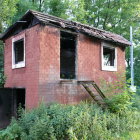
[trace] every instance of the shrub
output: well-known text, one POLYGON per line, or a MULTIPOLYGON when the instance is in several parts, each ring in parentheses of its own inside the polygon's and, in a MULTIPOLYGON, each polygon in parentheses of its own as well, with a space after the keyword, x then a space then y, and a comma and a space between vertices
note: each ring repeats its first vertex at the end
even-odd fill
POLYGON ((109 110, 114 113, 119 113, 128 109, 132 108, 132 106, 133 102, 132 102, 134 95, 134 93, 130 91, 130 87, 129 86, 130 80, 128 80, 126 84, 125 80, 125 76, 124 73, 118 73, 116 76, 116 81, 108 82, 107 81, 102 79, 100 86, 101 86, 101 89, 103 92, 107 97, 107 99, 105 101, 107 105, 109 110))
POLYGON ((132 98, 132 94, 127 91, 123 92, 125 93, 120 93, 113 96, 107 99, 106 100, 107 105, 109 110, 112 112, 117 113, 121 113, 119 112, 125 111, 132 107, 132 100, 131 102, 132 98))
POLYGON ((123 133, 131 131, 140 130, 140 113, 136 110, 118 113, 117 114, 113 113, 110 113, 109 110, 104 110, 104 111, 99 107, 96 105, 86 103, 82 103, 78 105, 64 105, 54 104, 46 107, 43 103, 37 108, 30 111, 23 111, 20 118, 17 120, 13 120, 11 124, 5 130, 1 131, 0 132, 0 140, 65 140, 63 139, 72 140, 110 140, 114 140, 114 138, 118 138, 119 139, 123 133))
POLYGON ((22 131, 22 129, 18 123, 15 119, 12 119, 12 121, 10 125, 11 126, 8 126, 6 130, 0 131, 0 140, 16 140, 20 139, 20 135, 22 131))
POLYGON ((136 96, 135 94, 132 101, 133 103, 133 107, 134 107, 140 111, 140 94, 136 94, 136 96))

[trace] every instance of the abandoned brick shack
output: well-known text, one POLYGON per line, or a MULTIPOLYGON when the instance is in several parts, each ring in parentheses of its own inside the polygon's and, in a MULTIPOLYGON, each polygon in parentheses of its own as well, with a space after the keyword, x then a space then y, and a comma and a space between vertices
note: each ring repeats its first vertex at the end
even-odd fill
POLYGON ((16 99, 12 98, 13 101, 20 102, 26 106, 26 108, 33 108, 38 104, 40 100, 44 100, 47 103, 51 102, 68 103, 76 103, 89 97, 86 91, 77 81, 94 81, 99 85, 99 79, 103 78, 109 81, 114 80, 116 72, 120 72, 125 69, 125 47, 131 44, 126 39, 119 35, 102 30, 79 23, 71 21, 64 20, 60 18, 52 16, 42 13, 30 10, 22 17, 22 18, 9 28, 7 30, 1 37, 4 42, 4 66, 6 78, 5 88, 11 88, 12 90, 16 89, 16 99))

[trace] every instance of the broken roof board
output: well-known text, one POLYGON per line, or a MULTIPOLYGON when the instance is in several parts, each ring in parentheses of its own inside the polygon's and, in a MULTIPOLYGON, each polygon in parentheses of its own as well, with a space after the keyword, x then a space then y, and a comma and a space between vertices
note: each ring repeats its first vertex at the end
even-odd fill
MULTIPOLYGON (((123 37, 117 34, 116 34, 103 30, 83 24, 77 22, 65 20, 57 17, 48 15, 43 13, 31 10, 28 10, 26 13, 19 21, 23 21, 25 20, 27 16, 31 15, 35 17, 38 21, 38 23, 42 23, 48 25, 50 24, 55 26, 55 25, 60 28, 69 29, 89 35, 103 40, 120 44, 123 46, 129 46, 130 44, 130 42, 123 37)), ((17 24, 19 24, 19 22, 16 22, 16 23, 9 27, 4 34, 0 36, 1 41, 2 40, 6 39, 8 35, 9 35, 12 30, 16 28, 17 24)))

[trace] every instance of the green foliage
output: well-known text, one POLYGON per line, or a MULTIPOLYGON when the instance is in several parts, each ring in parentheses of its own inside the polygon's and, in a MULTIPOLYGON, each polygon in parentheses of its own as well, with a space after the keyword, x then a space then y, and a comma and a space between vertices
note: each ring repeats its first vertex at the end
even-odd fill
POLYGON ((56 140, 56 139, 61 140, 67 139, 74 140, 100 140, 106 140, 110 139, 114 140, 114 138, 118 138, 119 139, 124 133, 134 131, 139 131, 140 129, 140 112, 134 111, 129 110, 131 111, 122 112, 118 114, 111 113, 107 110, 104 111, 96 105, 84 103, 82 103, 78 105, 64 105, 54 104, 46 107, 43 103, 37 108, 30 111, 23 111, 20 118, 17 120, 12 119, 12 122, 8 128, 4 130, 0 131, 0 140, 47 140, 45 139, 56 140))
POLYGON ((70 6, 71 12, 70 10, 70 15, 72 15, 71 18, 72 20, 80 22, 86 24, 90 24, 87 19, 86 16, 90 13, 88 13, 87 9, 85 9, 86 4, 85 0, 72 0, 70 6))
POLYGON ((0 34, 2 32, 3 28, 2 24, 3 25, 7 24, 10 25, 11 24, 12 18, 16 12, 16 5, 18 1, 19 0, 0 0, 0 34))
POLYGON ((138 41, 137 44, 133 45, 135 46, 134 51, 134 75, 135 81, 135 85, 140 86, 139 82, 140 84, 140 68, 139 70, 140 64, 140 45, 138 41))
MULTIPOLYGON (((136 43, 133 43, 134 49, 134 78, 135 84, 136 86, 140 86, 140 83, 139 85, 140 81, 140 68, 139 70, 140 64, 140 46, 139 41, 136 36, 138 35, 134 33, 133 38, 134 38, 134 42, 136 43)), ((127 66, 128 64, 127 71, 127 76, 126 74, 128 80, 130 77, 130 48, 127 48, 126 53, 127 57, 126 55, 127 66)))
POLYGON ((24 0, 23 2, 23 0, 19 0, 17 4, 17 10, 16 14, 12 17, 12 21, 13 23, 20 19, 25 13, 26 11, 30 9, 34 10, 38 10, 38 7, 36 3, 32 3, 32 2, 28 0, 24 0))
POLYGON ((115 95, 112 97, 106 100, 106 102, 108 106, 108 108, 109 108, 111 112, 119 112, 129 109, 130 106, 131 108, 132 102, 131 101, 132 97, 131 93, 127 92, 123 93, 122 93, 115 95))
POLYGON ((138 92, 136 95, 135 93, 135 97, 134 95, 132 102, 133 100, 133 107, 138 108, 136 109, 140 110, 140 94, 138 92))
POLYGON ((137 86, 137 90, 136 91, 137 95, 139 95, 140 97, 140 87, 137 86))
POLYGON ((14 119, 13 119, 10 125, 6 130, 0 131, 0 140, 16 140, 14 139, 18 140, 19 138, 19 134, 21 133, 22 129, 18 124, 16 120, 14 119))
POLYGON ((43 11, 48 13, 49 14, 59 17, 60 17, 64 19, 68 19, 69 15, 67 13, 69 9, 69 6, 71 2, 68 0, 60 0, 62 1, 58 0, 51 0, 47 1, 49 0, 44 0, 44 10, 43 11))
POLYGON ((130 139, 139 140, 140 138, 140 131, 136 131, 134 132, 130 132, 129 135, 130 139))
POLYGON ((128 83, 130 83, 129 79, 126 84, 125 80, 126 82, 126 78, 124 73, 123 73, 120 73, 116 74, 116 79, 115 81, 107 82, 106 80, 102 79, 100 85, 102 92, 106 95, 107 99, 105 101, 107 104, 108 108, 111 112, 115 112, 119 113, 123 111, 131 108, 133 103, 132 101, 134 96, 134 93, 130 92, 130 89, 128 83))
POLYGON ((140 5, 138 0, 100 0, 96 1, 90 0, 72 0, 75 2, 71 4, 73 5, 71 9, 72 11, 72 19, 79 21, 83 23, 86 23, 95 27, 96 27, 110 31, 123 35, 129 39, 129 26, 131 25, 135 27, 139 24, 140 12, 139 13, 140 5))

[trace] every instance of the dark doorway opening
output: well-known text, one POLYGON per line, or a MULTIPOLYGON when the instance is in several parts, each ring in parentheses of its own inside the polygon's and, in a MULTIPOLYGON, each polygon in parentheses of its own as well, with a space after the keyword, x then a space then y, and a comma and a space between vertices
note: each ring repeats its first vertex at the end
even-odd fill
POLYGON ((0 88, 0 129, 5 128, 9 125, 12 117, 13 116, 17 118, 18 116, 18 109, 20 105, 24 110, 25 108, 25 89, 8 88, 0 88))
POLYGON ((74 34, 62 31, 61 30, 60 48, 60 78, 65 79, 75 79, 76 77, 76 73, 75 75, 76 71, 76 35, 74 35, 74 34))
POLYGON ((18 107, 23 107, 21 108, 25 109, 25 89, 16 89, 16 93, 15 97, 16 95, 15 99, 16 105, 16 109, 20 108, 18 107))
POLYGON ((4 128, 8 125, 9 125, 12 115, 13 107, 12 105, 13 91, 11 88, 5 88, 7 89, 1 88, 0 89, 0 129, 3 128, 4 128))

